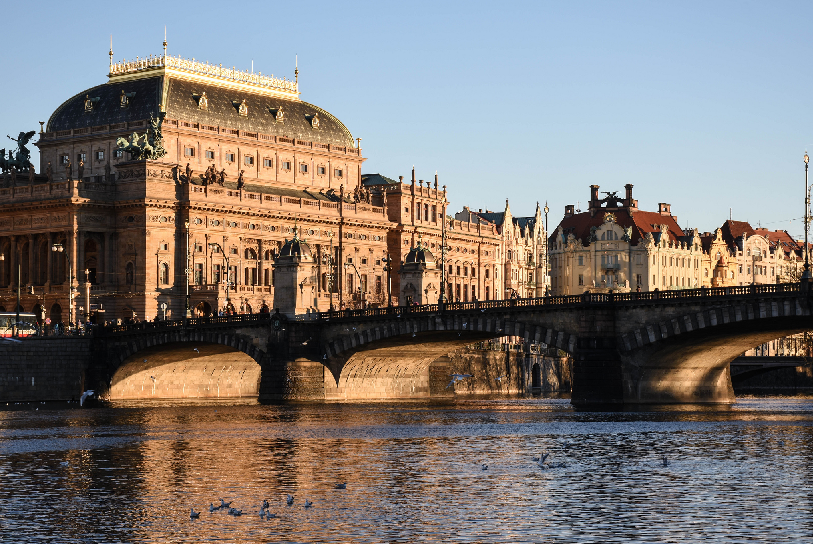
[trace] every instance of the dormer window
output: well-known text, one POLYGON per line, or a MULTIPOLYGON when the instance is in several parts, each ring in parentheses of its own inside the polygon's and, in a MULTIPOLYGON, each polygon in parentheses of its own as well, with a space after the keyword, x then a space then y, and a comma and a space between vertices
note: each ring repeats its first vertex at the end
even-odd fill
POLYGON ((242 116, 247 117, 248 113, 248 109, 247 106, 246 101, 244 98, 243 100, 239 102, 237 101, 233 101, 233 105, 237 108, 239 115, 242 116))
POLYGON ((274 116, 275 122, 280 123, 284 122, 284 114, 282 106, 280 106, 275 109, 271 108, 271 112, 274 116))
POLYGON ((95 106, 95 103, 99 101, 101 97, 90 97, 87 94, 84 103, 86 112, 92 112, 95 106))
POLYGON ((120 97, 120 107, 125 108, 129 106, 131 100, 136 94, 135 92, 127 93, 122 89, 120 97))
POLYGON ((319 120, 318 113, 315 113, 317 114, 313 114, 310 118, 310 121, 312 128, 317 129, 319 128, 319 120))

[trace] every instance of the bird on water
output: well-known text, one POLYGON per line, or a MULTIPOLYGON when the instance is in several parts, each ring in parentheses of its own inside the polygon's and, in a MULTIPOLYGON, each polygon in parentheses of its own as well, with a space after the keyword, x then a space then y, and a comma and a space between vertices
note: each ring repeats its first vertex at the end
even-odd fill
POLYGON ((292 495, 288 494, 287 496, 286 494, 286 502, 288 506, 292 505, 294 501, 294 497, 292 495))
POLYGON ((198 519, 200 515, 200 512, 195 512, 193 507, 190 510, 190 519, 198 519))
POLYGON ((84 392, 83 392, 81 396, 80 397, 80 408, 84 403, 87 399, 95 394, 94 390, 88 390, 84 392))
POLYGON ((453 386, 456 382, 469 378, 473 377, 473 375, 469 374, 451 374, 452 379, 449 383, 446 388, 447 389, 453 386))

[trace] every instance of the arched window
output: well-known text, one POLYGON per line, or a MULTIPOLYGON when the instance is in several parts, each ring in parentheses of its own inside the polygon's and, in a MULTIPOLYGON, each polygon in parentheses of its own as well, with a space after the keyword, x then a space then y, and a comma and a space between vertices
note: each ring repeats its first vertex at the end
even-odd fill
POLYGON ((125 267, 125 285, 134 285, 134 278, 135 268, 133 262, 128 262, 125 267))
POLYGON ((250 260, 255 260, 257 259, 257 255, 254 249, 250 248, 246 248, 245 251, 245 259, 250 260))
POLYGON ((169 285, 169 267, 167 263, 161 263, 159 266, 159 281, 161 285, 169 285))

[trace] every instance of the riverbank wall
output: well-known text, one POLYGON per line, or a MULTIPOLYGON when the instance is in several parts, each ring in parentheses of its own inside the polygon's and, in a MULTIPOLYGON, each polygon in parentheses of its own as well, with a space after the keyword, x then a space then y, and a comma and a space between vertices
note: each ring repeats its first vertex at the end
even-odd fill
POLYGON ((76 400, 81 396, 85 385, 85 376, 91 356, 91 343, 86 337, 62 337, 28 338, 19 342, 9 341, 0 342, 0 401, 7 402, 55 401, 76 400))

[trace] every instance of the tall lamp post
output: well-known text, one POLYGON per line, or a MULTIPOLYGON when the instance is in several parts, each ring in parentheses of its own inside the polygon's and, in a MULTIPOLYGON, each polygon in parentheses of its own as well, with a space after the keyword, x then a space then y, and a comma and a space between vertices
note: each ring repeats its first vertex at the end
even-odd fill
POLYGON ((366 285, 362 286, 362 279, 358 270, 354 263, 345 263, 344 266, 347 271, 351 266, 355 272, 358 279, 360 296, 361 308, 364 309, 366 305, 366 285), (364 289, 361 288, 364 287, 364 289))
POLYGON ((187 220, 184 224, 186 232, 186 257, 185 280, 185 318, 191 318, 190 298, 189 287, 190 283, 189 280, 189 276, 191 272, 190 265, 190 251, 189 247, 190 235, 189 228, 190 224, 187 220))
MULTIPOLYGON (((73 318, 73 283, 71 260, 68 255, 66 256, 68 273, 68 285, 69 307, 68 322, 70 323, 73 318)), ((61 243, 52 244, 51 251, 57 253, 64 253, 66 248, 61 243)))
POLYGON ((387 257, 381 260, 387 264, 384 268, 387 274, 387 306, 390 307, 392 306, 391 290, 391 279, 392 263, 392 259, 389 253, 387 253, 387 257))
POLYGON ((335 310, 333 301, 333 297, 335 280, 334 268, 335 264, 333 254, 333 247, 332 242, 334 235, 332 229, 329 233, 329 242, 330 248, 328 256, 328 276, 327 274, 328 282, 329 306, 329 310, 331 313, 335 310))
MULTIPOLYGON (((549 242, 548 221, 548 217, 549 209, 547 201, 543 210, 545 215, 545 238, 544 242, 545 246, 545 269, 546 281, 550 282, 550 272, 549 255, 548 246, 549 242)), ((545 295, 547 295, 549 290, 549 283, 545 290, 545 295)))
POLYGON ((222 254, 225 262, 226 268, 226 311, 228 311, 230 306, 230 275, 229 258, 226 254, 221 245, 217 243, 208 243, 211 253, 216 249, 222 254))
POLYGON ((804 249, 805 261, 803 273, 801 278, 803 286, 803 289, 807 289, 811 278, 809 260, 808 236, 810 217, 809 213, 810 205, 810 196, 808 182, 808 175, 809 157, 806 151, 804 156, 805 170, 805 209, 804 216, 805 238, 805 245, 804 249))

